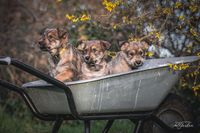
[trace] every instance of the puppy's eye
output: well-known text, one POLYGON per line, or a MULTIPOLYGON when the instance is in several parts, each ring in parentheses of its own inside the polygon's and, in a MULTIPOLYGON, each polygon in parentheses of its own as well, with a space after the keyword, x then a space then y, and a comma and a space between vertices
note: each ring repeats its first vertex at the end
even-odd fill
POLYGON ((63 35, 62 38, 65 39, 68 37, 65 35, 63 35))
POLYGON ((48 36, 49 39, 53 39, 53 36, 51 35, 48 36))
POLYGON ((143 56, 143 51, 139 51, 138 54, 142 56, 143 56))
POLYGON ((95 48, 93 48, 92 51, 95 52, 98 50, 95 48))
POLYGON ((134 52, 129 52, 129 56, 134 56, 134 52))

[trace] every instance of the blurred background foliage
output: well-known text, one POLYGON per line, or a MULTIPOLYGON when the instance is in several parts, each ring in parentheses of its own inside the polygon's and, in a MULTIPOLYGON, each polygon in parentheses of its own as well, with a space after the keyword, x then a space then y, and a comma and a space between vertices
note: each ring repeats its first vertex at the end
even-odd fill
MULTIPOLYGON (((154 55, 153 57, 159 58, 175 56, 197 55, 200 56, 200 0, 175 0, 173 1, 163 0, 81 0, 31 0, 0 0, 0 56, 9 56, 17 58, 27 63, 44 72, 47 72, 47 57, 45 53, 40 52, 37 46, 37 41, 43 29, 49 27, 61 27, 69 31, 70 37, 70 41, 75 47, 78 40, 97 39, 101 39, 106 40, 112 43, 111 51, 117 51, 119 42, 126 40, 132 41, 137 40, 143 40, 148 42, 154 55)), ((12 133, 25 132, 29 133, 36 132, 49 132, 51 123, 42 122, 33 117, 22 100, 19 96, 4 89, 0 87, 0 132, 12 133)), ((180 80, 178 84, 174 87, 173 91, 181 95, 191 103, 195 115, 199 115, 200 109, 200 96, 199 92, 200 86, 199 68, 199 63, 193 67, 187 68, 185 73, 180 80)), ((11 67, 0 66, 0 78, 11 82, 20 86, 21 84, 35 79, 36 78, 11 67)), ((68 121, 60 132, 80 132, 82 126, 80 122, 74 122, 68 121)), ((119 121, 112 132, 115 133, 131 131, 132 125, 126 121, 119 121), (123 129, 117 129, 118 126, 123 129)), ((96 122, 94 131, 99 130, 105 122, 96 122)))

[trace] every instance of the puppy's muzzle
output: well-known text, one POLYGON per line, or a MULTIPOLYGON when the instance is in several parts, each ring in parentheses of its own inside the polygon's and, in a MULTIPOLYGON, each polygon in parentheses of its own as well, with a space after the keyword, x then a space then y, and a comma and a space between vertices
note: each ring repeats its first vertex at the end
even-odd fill
POLYGON ((39 47, 40 49, 44 51, 49 51, 50 49, 51 48, 44 45, 46 44, 42 41, 40 41, 39 43, 38 41, 39 47))
POLYGON ((85 57, 84 55, 84 59, 87 64, 91 66, 95 66, 96 61, 91 60, 90 56, 86 55, 85 57))
POLYGON ((135 66, 138 67, 142 66, 143 64, 143 62, 139 60, 135 61, 135 66))

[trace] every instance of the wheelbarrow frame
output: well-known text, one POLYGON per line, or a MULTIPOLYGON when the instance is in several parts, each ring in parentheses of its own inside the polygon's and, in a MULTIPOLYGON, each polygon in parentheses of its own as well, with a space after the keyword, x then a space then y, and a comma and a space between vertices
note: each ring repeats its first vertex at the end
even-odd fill
POLYGON ((29 96, 24 90, 24 89, 6 81, 2 80, 0 80, 0 85, 6 88, 19 94, 23 99, 31 111, 34 116, 42 120, 47 121, 55 121, 55 123, 52 130, 52 133, 57 133, 61 125, 64 120, 80 120, 84 121, 85 129, 84 133, 90 133, 90 121, 93 120, 108 120, 108 121, 102 132, 107 133, 116 119, 127 119, 132 121, 136 125, 134 129, 134 133, 140 133, 141 131, 142 126, 144 122, 150 120, 157 124, 162 128, 170 132, 174 132, 186 130, 190 131, 197 127, 177 128, 172 128, 164 123, 163 121, 158 118, 154 115, 153 114, 155 110, 147 111, 128 112, 122 113, 121 112, 100 114, 96 113, 90 114, 79 114, 77 111, 72 92, 71 91, 69 87, 62 82, 26 64, 16 59, 8 57, 0 57, 0 65, 11 65, 24 71, 57 87, 64 90, 65 94, 67 98, 69 107, 71 114, 41 114, 38 110, 29 96))

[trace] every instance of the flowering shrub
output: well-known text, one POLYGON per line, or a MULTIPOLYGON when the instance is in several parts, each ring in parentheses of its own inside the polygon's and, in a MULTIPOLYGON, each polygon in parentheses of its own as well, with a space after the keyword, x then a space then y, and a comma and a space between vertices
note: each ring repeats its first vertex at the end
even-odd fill
MULTIPOLYGON (((200 41, 200 28, 199 24, 200 8, 200 1, 196 0, 184 0, 174 1, 164 0, 160 1, 144 0, 137 1, 133 0, 103 0, 97 1, 89 0, 85 1, 63 0, 57 0, 41 1, 37 0, 31 1, 17 1, 10 2, 4 1, 9 5, 14 7, 9 8, 5 8, 6 12, 2 11, 1 14, 6 14, 2 18, 2 33, 0 38, 2 46, 0 50, 2 55, 7 55, 21 59, 27 63, 45 72, 47 63, 45 62, 46 56, 42 53, 33 49, 34 43, 38 39, 36 36, 40 30, 47 26, 48 27, 55 26, 65 26, 70 34, 70 42, 75 45, 78 39, 101 39, 109 41, 113 44, 111 49, 108 53, 109 56, 115 56, 115 52, 119 50, 119 42, 124 40, 133 41, 146 41, 151 45, 166 49, 174 56, 179 56, 196 55, 200 57, 199 47, 200 41), (9 26, 9 29, 4 28, 9 26)), ((176 90, 185 93, 185 98, 194 99, 198 102, 191 102, 200 107, 200 93, 199 86, 200 82, 199 73, 199 64, 196 64, 192 67, 187 67, 179 83, 176 87, 176 90)), ((20 84, 34 79, 27 74, 21 74, 19 70, 9 69, 1 69, 1 75, 2 79, 10 79, 14 83, 20 84)), ((150 57, 155 56, 153 52, 147 52, 146 55, 150 57)), ((178 70, 183 67, 171 65, 178 70)))
MULTIPOLYGON (((82 11, 78 10, 73 13, 79 15, 66 15, 67 21, 72 22, 67 24, 68 29, 75 33, 73 37, 75 40, 84 39, 102 39, 107 40, 113 43, 112 50, 117 52, 118 46, 118 42, 123 40, 134 41, 147 41, 149 44, 168 49, 172 55, 176 56, 195 55, 200 56, 199 52, 200 36, 200 29, 198 19, 200 12, 200 7, 198 6, 200 2, 196 1, 167 1, 157 2, 150 0, 145 1, 117 0, 103 0, 98 3, 100 8, 95 8, 92 10, 87 10, 87 7, 82 11), (87 14, 80 13, 82 12, 87 12, 87 14)), ((199 73, 195 72, 200 69, 198 66, 190 68, 188 64, 181 64, 177 65, 173 64, 168 65, 173 71, 182 70, 186 70, 187 76, 183 76, 182 78, 186 78, 190 74, 190 80, 184 79, 185 83, 181 82, 182 86, 186 87, 194 92, 193 94, 197 95, 198 93, 200 81, 195 79, 192 75, 199 77, 199 73)), ((150 57, 154 56, 154 53, 150 51, 146 53, 146 56, 150 57)), ((114 57, 114 52, 110 51, 111 52, 107 53, 114 57)))

